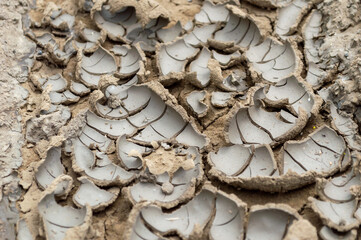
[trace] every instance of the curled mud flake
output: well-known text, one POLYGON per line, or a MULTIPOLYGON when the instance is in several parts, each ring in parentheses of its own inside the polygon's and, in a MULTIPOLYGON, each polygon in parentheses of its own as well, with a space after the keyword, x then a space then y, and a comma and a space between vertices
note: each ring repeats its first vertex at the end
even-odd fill
POLYGON ((67 90, 61 93, 55 92, 50 92, 49 95, 50 99, 52 104, 69 104, 74 103, 79 101, 80 97, 73 94, 71 91, 67 90))
POLYGON ((164 213, 161 208, 155 205, 150 205, 140 209, 138 214, 143 221, 144 226, 150 226, 153 230, 161 235, 171 232, 176 232, 183 238, 188 239, 195 231, 203 229, 209 221, 214 213, 215 203, 215 195, 212 191, 204 190, 187 204, 182 206, 178 209, 169 213, 164 213))
POLYGON ((120 46, 124 49, 126 53, 121 56, 120 63, 120 68, 118 74, 122 77, 128 77, 138 72, 140 68, 140 62, 143 60, 137 48, 128 46, 120 46))
POLYGON ((322 83, 322 79, 324 79, 326 75, 325 71, 321 69, 318 65, 312 62, 309 62, 308 67, 307 75, 306 77, 306 81, 313 86, 315 86, 316 87, 321 85, 322 83))
POLYGON ((229 19, 225 27, 215 33, 214 38, 215 41, 223 43, 232 43, 239 46, 243 48, 248 48, 256 45, 261 41, 261 36, 258 27, 249 19, 240 17, 234 14, 231 14, 229 19))
POLYGON ((141 157, 150 152, 150 151, 151 150, 146 147, 139 145, 129 141, 128 140, 125 135, 123 135, 118 138, 116 146, 117 155, 120 160, 126 169, 138 169, 142 168, 143 164, 141 157))
POLYGON ((75 21, 75 17, 71 15, 67 14, 63 14, 58 17, 57 17, 52 21, 50 23, 52 27, 58 30, 65 31, 69 31, 71 30, 73 26, 75 21))
POLYGON ((353 121, 351 117, 345 117, 341 115, 338 113, 338 109, 336 107, 333 103, 330 103, 330 107, 331 115, 330 115, 332 119, 333 125, 342 135, 350 135, 354 134, 357 129, 357 124, 353 121))
POLYGON ((72 92, 76 95, 80 96, 84 96, 88 94, 89 92, 90 94, 90 89, 84 85, 84 84, 73 81, 71 81, 70 88, 71 92, 72 92))
POLYGON ((238 62, 240 60, 241 56, 241 54, 237 51, 231 54, 223 54, 216 52, 218 51, 212 50, 212 54, 214 59, 218 61, 221 65, 221 67, 227 68, 232 66, 233 64, 238 62))
POLYGON ((326 226, 323 226, 319 232, 319 235, 322 240, 356 240, 357 234, 357 230, 355 229, 345 232, 339 232, 330 228, 326 226))
POLYGON ((118 120, 110 120, 102 118, 89 111, 88 112, 86 117, 88 126, 93 128, 100 132, 109 136, 109 137, 116 138, 122 135, 126 134, 130 135, 131 134, 136 130, 126 119, 118 120))
POLYGON ((194 85, 198 87, 203 88, 207 86, 210 82, 210 71, 208 67, 208 62, 211 56, 210 52, 207 48, 203 48, 198 57, 190 64, 189 69, 190 74, 188 77, 190 82, 194 85))
POLYGON ((212 167, 217 171, 219 171, 231 177, 246 178, 250 178, 268 176, 278 175, 277 165, 272 152, 271 148, 267 145, 259 146, 255 148, 253 147, 246 147, 242 145, 234 145, 229 147, 223 147, 216 153, 210 153, 209 157, 209 161, 212 167))
POLYGON ((42 78, 36 79, 32 78, 32 82, 39 88, 43 91, 50 85, 51 85, 51 91, 62 92, 66 89, 67 85, 67 83, 65 79, 63 78, 61 74, 56 74, 46 78, 42 78))
MULTIPOLYGON (((157 100, 152 98, 152 92, 147 88, 143 86, 141 87, 131 87, 137 83, 137 79, 136 77, 124 84, 120 85, 111 85, 106 88, 105 95, 107 99, 105 103, 101 104, 99 100, 96 104, 96 110, 99 115, 105 118, 116 119, 120 119, 128 117, 131 122, 131 124, 138 127, 143 125, 135 120, 137 119, 142 121, 145 119, 140 119, 140 110, 147 111, 143 109, 148 107, 152 100, 157 100)), ((152 106, 155 108, 160 107, 157 104, 152 106)), ((158 110, 154 109, 155 115, 158 110)), ((158 97, 155 94, 154 97, 158 97)), ((162 102, 160 99, 160 103, 162 102)))
POLYGON ((217 27, 216 23, 211 25, 207 25, 200 27, 195 27, 192 32, 191 32, 185 36, 184 35, 184 40, 187 45, 190 45, 194 47, 198 47, 206 43, 208 39, 212 38, 212 36, 217 27))
POLYGON ((222 239, 227 239, 232 240, 243 239, 244 235, 244 224, 247 208, 245 204, 239 200, 224 193, 219 191, 217 195, 215 208, 216 208, 215 216, 213 220, 212 225, 210 229, 210 238, 215 240, 222 239))
POLYGON ((262 76, 264 80, 271 82, 277 82, 293 74, 299 67, 299 62, 293 48, 289 42, 286 42, 283 46, 277 43, 269 38, 268 37, 265 41, 258 45, 253 46, 246 52, 246 56, 250 63, 252 69, 262 76))
POLYGON ((212 92, 211 98, 211 102, 212 106, 219 108, 222 108, 228 106, 233 97, 233 95, 232 93, 224 92, 212 92))
POLYGON ((203 5, 200 12, 195 15, 195 21, 201 23, 212 23, 225 22, 228 20, 229 16, 229 11, 230 10, 226 9, 225 4, 214 5, 212 2, 208 1, 204 1, 203 5))
POLYGON ((325 225, 332 228, 342 232, 349 231, 360 226, 361 222, 361 218, 357 218, 357 210, 359 209, 357 206, 357 202, 354 200, 348 202, 340 203, 336 203, 325 201, 318 200, 314 198, 310 197, 309 200, 311 202, 311 206, 313 210, 322 220, 325 225))
POLYGON ((80 33, 81 38, 86 41, 95 43, 99 41, 102 37, 102 33, 89 28, 84 28, 80 33))
POLYGON ((198 117, 202 117, 206 115, 208 110, 208 105, 204 103, 204 102, 206 95, 206 91, 194 91, 187 95, 186 99, 187 103, 190 107, 191 108, 193 113, 198 117))
POLYGON ((180 22, 178 21, 175 25, 169 28, 165 28, 159 29, 156 33, 157 38, 161 40, 164 43, 170 42, 176 39, 177 37, 181 35, 182 31, 182 27, 180 22))
POLYGON ((227 131, 229 141, 234 144, 250 143, 251 144, 267 144, 281 142, 291 139, 299 133, 303 129, 307 122, 307 113, 301 110, 298 119, 294 122, 289 122, 279 117, 276 112, 268 112, 262 106, 260 100, 255 100, 256 104, 248 108, 240 108, 231 119, 227 131))
POLYGON ((272 143, 271 137, 265 132, 261 129, 256 126, 252 123, 246 108, 242 108, 231 118, 228 129, 226 130, 226 134, 228 134, 228 138, 231 143, 236 144, 250 143, 263 144, 268 144, 272 143))
POLYGON ((128 196, 133 203, 137 203, 143 201, 151 201, 156 203, 163 207, 171 208, 186 200, 190 199, 193 195, 195 191, 195 186, 200 179, 202 178, 203 174, 200 154, 199 154, 197 149, 193 147, 186 149, 177 148, 175 149, 165 149, 164 147, 160 147, 152 153, 144 158, 144 163, 147 168, 146 173, 141 181, 128 188, 128 196))
POLYGON ((106 35, 104 31, 99 32, 89 28, 84 27, 86 26, 81 26, 81 28, 79 31, 79 39, 75 40, 74 41, 74 47, 78 49, 76 50, 80 50, 80 49, 86 53, 91 53, 97 50, 99 46, 103 43, 106 37, 106 35))
POLYGON ((73 41, 72 37, 69 37, 67 41, 66 41, 62 50, 56 45, 55 45, 53 49, 51 47, 49 52, 52 59, 55 63, 61 65, 65 66, 69 61, 72 56, 76 53, 76 49, 73 46, 73 41))
POLYGON ((93 42, 84 42, 74 41, 75 47, 78 50, 82 50, 87 53, 91 53, 95 51, 98 47, 99 46, 95 43, 93 42))
POLYGON ((336 132, 326 126, 324 126, 312 134, 307 138, 299 142, 291 141, 284 144, 284 151, 283 155, 284 165, 284 174, 289 170, 296 173, 301 174, 312 171, 321 176, 328 176, 343 167, 344 163, 350 163, 350 155, 348 150, 342 137, 336 134, 336 132))
POLYGON ((127 45, 114 45, 112 49, 110 49, 110 53, 111 51, 114 55, 119 56, 125 56, 127 53, 129 49, 129 46, 127 45))
POLYGON ((54 41, 54 36, 52 34, 48 33, 44 33, 44 34, 39 36, 35 38, 35 40, 40 47, 44 48, 48 45, 55 45, 56 43, 55 39, 54 41))
MULTIPOLYGON (((143 0, 139 1, 135 0, 128 0, 120 2, 118 1, 111 0, 108 1, 111 12, 122 12, 127 11, 128 14, 133 10, 132 14, 137 14, 134 17, 137 21, 137 25, 138 24, 146 29, 148 29, 157 24, 157 21, 162 20, 160 21, 166 20, 165 21, 169 22, 168 19, 170 14, 168 10, 163 5, 156 1, 152 0, 143 0)), ((127 27, 130 25, 128 21, 122 21, 122 24, 127 27)), ((133 20, 133 16, 131 17, 133 20)))
POLYGON ((292 2, 292 3, 285 7, 278 9, 278 15, 275 32, 277 34, 283 39, 287 38, 287 37, 295 32, 297 27, 303 16, 307 10, 309 5, 309 1, 303 0, 296 0, 292 2))
POLYGON ((81 184, 76 192, 73 196, 73 200, 75 204, 79 207, 84 207, 89 204, 93 211, 98 211, 102 210, 114 202, 118 196, 120 189, 116 187, 111 188, 107 190, 100 189, 92 182, 85 177, 81 177, 78 179, 81 183, 81 184))
POLYGON ((133 140, 138 141, 144 143, 149 143, 153 141, 164 141, 170 139, 174 139, 182 144, 193 146, 197 146, 201 148, 205 145, 206 142, 203 136, 196 132, 192 126, 182 118, 182 116, 176 112, 173 108, 169 107, 165 107, 164 111, 161 113, 160 117, 147 126, 133 137, 133 140))
POLYGON ((116 41, 125 41, 124 37, 126 33, 125 27, 135 23, 136 22, 135 9, 130 7, 126 8, 114 13, 110 12, 110 5, 103 5, 100 11, 94 12, 93 18, 98 28, 99 28, 105 31, 110 39, 116 41))
POLYGON ((92 214, 90 207, 86 206, 86 207, 80 209, 76 209, 69 206, 62 206, 57 203, 55 199, 54 192, 49 192, 39 201, 38 208, 45 232, 45 237, 48 239, 60 240, 65 239, 76 231, 78 236, 80 240, 84 238, 90 226, 92 214))
POLYGON ((99 47, 92 55, 88 57, 82 54, 83 53, 78 53, 78 57, 79 63, 78 61, 76 72, 77 78, 87 86, 92 88, 96 88, 102 75, 114 73, 117 69, 117 66, 114 58, 108 51, 101 47, 99 47))
POLYGON ((57 147, 52 147, 47 153, 46 159, 42 161, 36 171, 35 175, 35 179, 38 184, 42 189, 46 189, 54 180, 56 178, 61 175, 65 172, 65 170, 61 162, 61 149, 57 147))
POLYGON ((156 39, 156 32, 164 27, 169 23, 167 19, 161 18, 157 19, 154 19, 150 22, 143 28, 140 23, 138 23, 131 27, 131 31, 128 32, 126 37, 133 45, 137 43, 139 44, 140 48, 144 51, 149 52, 153 52, 155 51, 155 47, 158 42, 158 39, 156 39))
POLYGON ((234 92, 243 92, 250 88, 249 87, 246 81, 245 82, 246 74, 244 71, 236 69, 237 70, 232 71, 228 76, 222 79, 222 82, 218 82, 217 85, 219 88, 225 91, 234 92))
POLYGON ((337 130, 339 133, 343 135, 346 141, 351 149, 360 150, 361 150, 361 141, 360 137, 357 133, 358 125, 353 121, 351 117, 345 117, 339 114, 337 109, 335 105, 331 102, 329 102, 330 108, 330 117, 332 118, 332 122, 331 123, 333 128, 337 130))
POLYGON ((323 200, 328 201, 339 203, 353 200, 355 197, 350 191, 350 187, 357 185, 361 185, 361 179, 360 174, 356 173, 352 169, 338 177, 335 177, 328 180, 324 179, 318 181, 317 185, 318 193, 323 200))
POLYGON ((322 15, 318 10, 313 10, 307 20, 302 30, 302 34, 305 40, 305 45, 304 49, 305 53, 305 58, 308 65, 306 80, 309 83, 313 86, 316 87, 320 86, 323 82, 323 81, 326 76, 326 72, 322 69, 323 65, 320 61, 319 53, 319 49, 322 43, 318 38, 320 34, 321 30, 322 19, 322 15))
POLYGON ((284 79, 273 85, 269 87, 265 94, 266 98, 262 99, 269 105, 275 107, 278 105, 283 105, 282 102, 285 101, 292 107, 289 108, 290 112, 297 116, 301 108, 306 111, 309 116, 312 112, 314 115, 318 113, 319 108, 321 104, 321 99, 313 93, 313 91, 297 80, 297 78, 292 76, 292 77, 284 79))
POLYGON ((45 58, 54 63, 60 65, 66 65, 69 61, 72 56, 76 51, 72 45, 72 37, 69 37, 66 41, 62 49, 60 47, 56 41, 54 36, 50 33, 46 33, 42 35, 37 37, 35 36, 33 37, 35 42, 41 47, 43 48, 46 53, 45 55, 42 51, 38 52, 40 53, 39 58, 45 58))
POLYGON ((67 85, 67 83, 65 79, 60 75, 62 74, 57 74, 52 76, 51 76, 47 79, 46 83, 42 86, 43 91, 48 85, 52 85, 52 91, 61 92, 62 92, 66 89, 67 85))
POLYGON ((310 15, 306 21, 306 25, 303 27, 302 32, 303 36, 305 40, 305 50, 306 60, 310 62, 317 63, 321 60, 320 59, 318 53, 318 49, 320 46, 320 42, 316 39, 318 38, 321 31, 322 17, 322 13, 317 10, 313 10, 310 15))
POLYGON ((82 131, 78 138, 83 144, 91 148, 96 148, 104 152, 106 152, 111 142, 111 140, 104 135, 99 132, 93 128, 88 126, 85 126, 82 130, 82 131))
POLYGON ((171 73, 178 73, 183 72, 188 61, 192 58, 198 53, 199 49, 191 47, 192 46, 187 45, 183 39, 180 39, 176 41, 168 44, 161 45, 157 55, 157 62, 159 70, 162 75, 167 75, 171 73))
POLYGON ((250 209, 247 227, 246 238, 251 240, 256 239, 283 239, 289 228, 293 222, 298 220, 300 217, 296 210, 291 208, 286 205, 278 204, 268 204, 264 206, 255 206, 250 209))
POLYGON ((207 143, 207 139, 203 135, 196 131, 195 130, 193 125, 189 123, 188 123, 182 131, 177 135, 175 139, 179 142, 186 145, 191 146, 195 146, 199 148, 201 148, 205 147, 207 143))
POLYGON ((360 173, 352 167, 347 172, 340 176, 329 179, 318 179, 317 186, 317 192, 321 199, 320 200, 310 197, 311 207, 322 220, 325 225, 322 231, 325 236, 330 236, 332 240, 339 234, 338 231, 343 232, 349 231, 348 235, 352 237, 351 230, 360 226, 361 222, 361 209, 358 202, 357 190, 361 184, 360 173), (333 231, 327 227, 338 230, 337 231, 333 231))
POLYGON ((118 184, 123 185, 128 183, 133 180, 135 174, 131 172, 128 172, 122 168, 116 165, 109 159, 107 155, 101 152, 96 151, 97 153, 96 155, 86 146, 77 139, 73 141, 73 166, 74 170, 78 172, 83 173, 92 180, 95 184, 102 186, 118 184))
POLYGON ((135 222, 133 226, 131 226, 132 228, 127 239, 132 240, 145 240, 143 239, 150 240, 163 240, 163 238, 161 238, 157 235, 152 232, 151 230, 146 227, 143 221, 141 214, 138 214, 137 213, 135 222))

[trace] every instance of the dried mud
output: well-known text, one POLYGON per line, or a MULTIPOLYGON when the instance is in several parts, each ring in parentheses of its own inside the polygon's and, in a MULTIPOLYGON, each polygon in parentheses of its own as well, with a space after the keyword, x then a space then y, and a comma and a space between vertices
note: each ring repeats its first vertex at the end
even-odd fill
POLYGON ((280 239, 326 239, 334 234, 360 240, 361 210, 361 141, 359 127, 361 123, 361 2, 357 0, 232 1, 144 0, 139 1, 97 0, 39 0, 35 1, 11 0, 0 4, 0 81, 2 97, 0 104, 0 150, 0 239, 132 239, 144 239, 134 228, 139 227, 156 239, 217 239, 213 224, 220 215, 219 198, 235 206, 241 217, 239 238, 258 239, 249 224, 257 211, 273 209, 289 215, 280 239), (109 30, 122 25, 113 22, 111 12, 108 23, 100 12, 105 3, 113 12, 132 5, 139 29, 137 38, 109 30), (195 228, 182 230, 181 225, 172 225, 181 210, 197 204, 197 198, 206 195, 204 207, 209 213, 203 222, 192 222, 195 228), (51 227, 52 214, 50 205, 62 210, 72 206, 72 214, 83 220, 65 228, 62 237, 58 238, 51 227), (315 204, 319 201, 329 204, 354 204, 351 214, 338 222, 315 204), (271 60, 285 68, 267 68, 265 59, 272 47, 285 49, 271 60), (100 177, 92 171, 111 165, 118 177, 100 177), (157 102, 154 119, 137 120, 132 116, 147 115, 147 106, 157 102), (201 22, 202 6, 225 6, 205 17, 207 22, 201 22), (150 223, 142 214, 142 210, 163 209, 155 215, 160 218, 150 223), (329 182, 338 178, 349 179, 346 175, 358 179, 331 188, 329 182), (316 161, 325 162, 321 168, 308 164, 308 153, 316 155, 316 161), (233 30, 245 23, 248 27, 241 40, 233 30), (152 225, 167 218, 170 213, 172 228, 152 225), (232 31, 222 34, 228 23, 239 19, 232 31), (203 26, 211 27, 197 36, 192 31, 203 26), (94 191, 106 200, 85 197, 94 191), (267 163, 261 169, 255 162, 258 158, 267 163), (249 29, 253 36, 249 43, 244 43, 249 29), (85 132, 89 140, 85 144, 79 137, 85 132), (128 124, 125 128, 116 123, 124 120, 128 124), (242 154, 228 151, 236 146, 242 154), (223 150, 225 154, 214 160, 217 153, 223 150), (135 100, 133 105, 125 101, 128 97, 135 100), (257 131, 252 137, 243 131, 257 131), (158 33, 158 24, 167 31, 158 33), (242 166, 231 159, 245 161, 242 166), (189 26, 190 21, 197 21, 197 26, 189 26), (53 21, 63 14, 65 20, 53 21), (334 198, 331 191, 342 192, 334 198), (170 118, 161 122, 163 115, 170 118), (101 141, 92 140, 90 134, 101 141), (183 51, 170 55, 184 47, 183 51), (229 167, 227 160, 235 164, 229 167), (293 12, 297 17, 286 15, 293 12), (90 29, 87 35, 83 29, 90 29))

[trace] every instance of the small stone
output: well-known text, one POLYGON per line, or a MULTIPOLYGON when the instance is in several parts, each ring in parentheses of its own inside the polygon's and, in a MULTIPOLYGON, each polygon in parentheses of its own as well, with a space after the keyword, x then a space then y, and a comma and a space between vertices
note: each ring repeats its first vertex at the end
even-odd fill
POLYGON ((161 189, 164 194, 168 195, 172 194, 174 190, 174 186, 170 183, 169 182, 165 182, 164 184, 163 182, 161 189))
POLYGON ((119 107, 120 105, 121 107, 122 101, 117 95, 110 95, 108 99, 107 104, 109 107, 114 109, 119 107))

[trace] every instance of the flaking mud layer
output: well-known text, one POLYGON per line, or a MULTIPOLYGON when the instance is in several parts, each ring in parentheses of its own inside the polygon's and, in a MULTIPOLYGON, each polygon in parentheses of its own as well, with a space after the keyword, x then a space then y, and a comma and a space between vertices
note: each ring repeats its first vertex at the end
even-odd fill
POLYGON ((19 239, 248 239, 338 239, 355 239, 361 222, 360 193, 360 146, 357 81, 360 75, 357 63, 359 40, 347 34, 358 27, 359 15, 351 0, 339 4, 339 16, 331 15, 338 1, 269 0, 255 1, 179 1, 145 0, 139 1, 95 0, 37 1, 22 21, 24 34, 36 46, 25 63, 28 75, 22 86, 28 91, 28 102, 21 110, 25 143, 22 151, 24 162, 19 171, 20 180, 17 229, 19 239), (347 56, 330 47, 338 41, 338 34, 350 41, 341 47, 347 49, 347 56), (354 20, 345 22, 343 15, 354 20), (336 24, 343 32, 335 30, 336 24))

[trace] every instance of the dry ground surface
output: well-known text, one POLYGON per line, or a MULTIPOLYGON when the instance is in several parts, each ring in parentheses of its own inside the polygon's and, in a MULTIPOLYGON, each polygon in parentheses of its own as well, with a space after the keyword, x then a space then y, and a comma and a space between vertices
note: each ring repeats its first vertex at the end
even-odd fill
MULTIPOLYGON (((105 3, 119 10, 126 6, 134 6, 141 27, 160 17, 170 20, 168 26, 174 26, 178 20, 183 28, 200 12, 204 2, 183 0, 121 1, 97 1, 89 13, 90 1, 66 0, 62 1, 50 0, 35 1, 17 0, 0 1, 0 139, 0 239, 56 239, 47 223, 47 197, 55 195, 57 185, 71 180, 71 188, 56 197, 56 204, 87 210, 83 221, 67 228, 66 238, 81 239, 117 239, 134 238, 135 226, 143 209, 148 207, 130 193, 133 187, 155 184, 159 176, 166 173, 172 177, 179 172, 201 167, 200 173, 192 180, 192 184, 184 183, 188 188, 183 195, 172 201, 161 200, 149 193, 149 198, 156 199, 155 205, 170 213, 190 204, 195 196, 209 187, 214 196, 224 195, 236 203, 241 211, 243 202, 252 212, 252 207, 275 203, 282 212, 291 207, 290 215, 297 220, 295 224, 287 223, 281 239, 321 239, 320 230, 327 226, 345 239, 360 239, 360 219, 355 214, 360 205, 360 159, 361 89, 361 2, 356 0, 300 1, 245 1, 238 2, 212 1, 216 4, 229 3, 229 11, 236 16, 246 19, 259 28, 260 39, 272 39, 277 46, 289 46, 294 54, 292 59, 281 60, 283 65, 293 60, 292 71, 286 74, 274 73, 274 78, 295 78, 314 104, 307 114, 302 115, 302 110, 293 109, 289 102, 260 101, 269 113, 287 109, 297 120, 293 130, 265 144, 274 157, 274 171, 268 177, 252 175, 229 180, 227 174, 220 172, 210 159, 211 154, 231 145, 257 146, 242 136, 233 141, 228 139, 230 122, 240 107, 247 108, 258 106, 253 98, 258 89, 275 85, 278 81, 269 81, 267 73, 272 71, 262 69, 263 59, 256 65, 247 54, 252 51, 252 43, 245 47, 237 47, 223 43, 207 41, 195 47, 217 51, 225 55, 237 52, 242 56, 233 63, 222 68, 212 59, 203 68, 210 68, 210 84, 201 87, 196 75, 180 73, 169 76, 163 72, 159 63, 161 48, 165 43, 158 43, 156 48, 150 40, 147 46, 130 42, 126 43, 138 51, 140 66, 136 70, 126 76, 109 71, 98 75, 104 75, 98 84, 91 84, 78 73, 80 64, 102 46, 107 54, 117 55, 112 49, 116 44, 124 45, 125 39, 115 37, 92 19, 105 3), (175 139, 155 141, 149 141, 146 145, 152 152, 148 157, 136 151, 127 154, 135 159, 140 159, 142 170, 129 170, 134 176, 130 181, 112 180, 107 182, 90 177, 85 170, 75 164, 76 148, 68 142, 82 134, 84 125, 90 124, 88 109, 98 114, 97 102, 111 109, 118 109, 121 104, 102 94, 109 85, 122 85, 137 75, 139 85, 147 86, 190 125, 195 129, 195 133, 209 140, 203 146, 195 148, 200 159, 198 165, 193 154, 190 159, 176 151, 184 151, 181 141, 174 143, 175 139), (326 126, 345 144, 336 169, 321 173, 300 164, 305 172, 298 175, 285 175, 283 162, 285 142, 307 140, 309 135, 326 126), (355 205, 350 217, 355 224, 350 227, 343 220, 336 225, 313 205, 313 199, 328 201, 322 194, 322 182, 351 172, 359 180, 342 190, 350 195, 355 205), (71 37, 78 40, 84 26, 98 31, 103 30, 95 48, 83 55, 84 47, 80 47, 63 59, 55 54, 54 46, 49 43, 43 44, 39 39, 45 33, 51 33, 61 50, 67 53, 64 47, 71 37), (73 203, 73 199, 81 185, 80 176, 85 176, 91 183, 116 195, 112 200, 98 207, 73 203), (54 94, 64 95, 64 91, 75 92, 71 87, 73 82, 81 83, 88 92, 54 103, 51 88, 43 86, 38 82, 59 73, 65 79, 66 87, 54 94), (35 175, 53 148, 59 149, 64 175, 52 176, 54 181, 44 185, 35 175), (236 69, 241 69, 245 74, 244 81, 250 86, 245 90, 223 91, 215 79, 229 76, 236 69), (309 39, 305 29, 315 11, 321 15, 321 25, 316 24, 317 34, 309 39), (230 99, 222 108, 211 103, 211 94, 216 91, 230 93, 230 99), (75 17, 72 29, 67 29, 66 24, 56 26, 52 21, 61 14, 68 14, 75 17), (285 20, 280 25, 282 10, 291 4, 301 4, 300 10, 293 16, 283 16, 285 20), (352 127, 346 135, 337 119, 350 119, 352 127), (188 95, 205 91, 206 96, 204 100, 198 98, 189 104, 188 95), (350 162, 343 167, 343 155, 349 156, 350 162), (312 63, 323 73, 311 72, 312 63), (203 114, 196 111, 205 106, 207 110, 203 114), (287 19, 297 19, 289 27, 287 19), (286 28, 286 34, 279 29, 279 25, 286 28), (332 112, 332 106, 336 109, 337 117, 332 112), (168 151, 169 147, 182 150, 168 151)), ((151 225, 143 216, 142 221, 155 236, 173 239, 209 239, 212 234, 212 221, 219 214, 214 206, 207 223, 196 225, 187 236, 181 231, 162 231, 151 225)), ((111 137, 112 126, 108 132, 103 127, 101 133, 111 139, 109 146, 104 152, 109 155, 110 163, 124 167, 123 163, 117 157, 117 135, 111 137)), ((164 195, 172 195, 174 185, 158 184, 164 195)), ((186 71, 190 72, 190 63, 196 59, 195 55, 186 59, 186 71)), ((99 146, 86 147, 92 154, 102 152, 99 146)), ((119 54, 114 62, 117 68, 123 64, 119 54)), ((219 31, 227 23, 222 23, 214 32, 219 31)), ((225 154, 224 159, 239 157, 225 154)), ((250 166, 250 160, 241 170, 250 166)), ((106 63, 99 68, 108 68, 106 63)), ((188 32, 183 30, 181 37, 188 32)), ((243 218, 249 218, 249 212, 243 218)), ((337 200, 331 203, 341 203, 337 200)))

